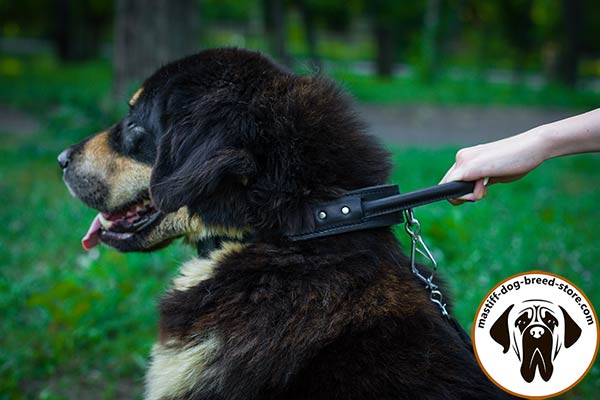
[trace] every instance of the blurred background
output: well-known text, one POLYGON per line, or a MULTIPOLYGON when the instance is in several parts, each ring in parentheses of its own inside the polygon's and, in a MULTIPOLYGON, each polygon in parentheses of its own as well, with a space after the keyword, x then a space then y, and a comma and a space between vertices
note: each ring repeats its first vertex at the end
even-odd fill
MULTIPOLYGON (((396 167, 393 179, 404 192, 437 183, 452 164, 458 148, 515 134, 536 126, 600 106, 600 2, 589 0, 280 0, 19 0, 0 0, 0 316, 0 399, 104 399, 141 398, 150 345, 156 339, 156 300, 167 287, 179 264, 195 254, 181 243, 151 254, 121 254, 103 247, 86 253, 78 244, 95 213, 67 195, 55 157, 63 148, 117 121, 127 109, 127 100, 145 76, 167 61, 211 47, 232 46, 261 50, 301 74, 324 74, 335 80, 356 99, 356 110, 393 154, 396 167)), ((579 286, 597 306, 600 302, 600 285, 594 278, 600 256, 600 156, 591 154, 550 160, 519 182, 491 187, 487 200, 455 208, 443 202, 416 210, 426 237, 441 265, 441 272, 454 295, 454 313, 466 328, 470 328, 479 303, 494 284, 512 274, 537 269, 561 274, 579 286)), ((582 382, 560 399, 594 399, 600 391, 600 367, 596 364, 582 382)), ((399 228, 398 236, 407 247, 408 239, 399 228)))

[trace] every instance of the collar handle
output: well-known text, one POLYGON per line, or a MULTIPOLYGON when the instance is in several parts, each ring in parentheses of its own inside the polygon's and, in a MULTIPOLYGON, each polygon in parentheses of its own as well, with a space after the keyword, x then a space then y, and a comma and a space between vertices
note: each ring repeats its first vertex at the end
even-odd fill
POLYGON ((369 187, 349 192, 335 200, 318 204, 311 207, 311 215, 314 229, 287 236, 290 241, 298 241, 334 235, 347 232, 374 228, 394 225, 404 222, 402 211, 411 208, 459 196, 473 192, 476 182, 452 182, 435 186, 399 195, 398 185, 384 185, 369 187))

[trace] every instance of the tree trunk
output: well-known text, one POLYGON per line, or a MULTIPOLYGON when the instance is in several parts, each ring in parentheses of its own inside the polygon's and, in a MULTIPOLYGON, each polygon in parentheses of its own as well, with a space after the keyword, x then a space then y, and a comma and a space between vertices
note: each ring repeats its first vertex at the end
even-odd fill
POLYGON ((70 12, 69 4, 69 0, 57 0, 55 9, 56 19, 55 18, 56 23, 54 31, 54 39, 56 50, 60 60, 68 60, 70 51, 69 50, 70 45, 69 40, 69 32, 70 20, 69 16, 70 12))
POLYGON ((128 90, 135 89, 129 86, 134 82, 138 84, 160 66, 183 56, 191 54, 198 50, 199 22, 199 8, 196 0, 181 0, 170 2, 166 0, 117 0, 115 13, 114 50, 114 78, 113 95, 117 98, 122 98, 128 90))
POLYGON ((287 66, 291 66, 291 59, 287 51, 286 42, 286 29, 287 31, 285 5, 282 0, 263 0, 262 2, 265 32, 272 52, 275 58, 287 66))
POLYGON ((438 58, 439 42, 438 44, 439 34, 438 36, 440 21, 440 0, 428 0, 425 12, 422 43, 422 60, 423 64, 422 69, 422 78, 426 81, 431 81, 435 76, 438 63, 438 58))
POLYGON ((578 76, 578 70, 581 52, 581 36, 582 14, 582 4, 581 0, 562 0, 564 34, 558 64, 558 77, 560 81, 570 86, 575 86, 578 76))
POLYGON ((391 77, 393 73, 394 54, 395 48, 392 28, 386 24, 375 24, 374 31, 376 46, 376 71, 378 76, 383 77, 391 77))
POLYGON ((317 49, 317 40, 314 17, 314 13, 309 4, 308 5, 306 0, 298 0, 298 4, 302 18, 303 26, 304 27, 305 41, 307 48, 308 56, 313 66, 319 69, 322 67, 321 61, 317 49))
POLYGON ((53 2, 55 9, 54 41, 58 57, 63 61, 77 61, 89 59, 97 56, 100 45, 101 32, 104 27, 101 21, 94 20, 86 3, 75 0, 57 0, 53 2))

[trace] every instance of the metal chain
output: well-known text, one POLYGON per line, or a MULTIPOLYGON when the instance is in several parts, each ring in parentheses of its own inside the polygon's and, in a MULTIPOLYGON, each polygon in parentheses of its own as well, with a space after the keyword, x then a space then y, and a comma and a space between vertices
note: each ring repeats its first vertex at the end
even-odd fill
POLYGON ((437 271, 438 265, 433 255, 421 236, 421 227, 419 222, 414 216, 412 209, 407 209, 403 211, 405 219, 405 230, 411 238, 411 243, 410 260, 412 273, 425 283, 426 287, 430 292, 430 300, 434 303, 438 305, 443 316, 448 317, 449 315, 446 309, 446 303, 443 302, 443 295, 438 286, 432 281, 437 271), (428 278, 420 272, 416 264, 416 253, 418 253, 431 263, 432 269, 430 276, 428 278))

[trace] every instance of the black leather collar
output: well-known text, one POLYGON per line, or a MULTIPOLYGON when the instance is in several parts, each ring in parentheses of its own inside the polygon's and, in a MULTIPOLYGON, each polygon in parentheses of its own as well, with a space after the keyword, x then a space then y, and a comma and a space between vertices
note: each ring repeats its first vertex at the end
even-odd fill
MULTIPOLYGON (((354 231, 394 225, 404 222, 403 214, 404 210, 470 193, 474 190, 475 182, 452 182, 430 187, 400 195, 398 185, 383 185, 364 188, 349 192, 337 199, 312 206, 310 215, 313 220, 306 225, 315 227, 287 236, 288 240, 299 241, 328 236, 354 231)), ((226 238, 217 236, 204 238, 196 242, 198 257, 206 257, 214 250, 218 249, 226 238)), ((246 241, 250 239, 250 235, 239 241, 246 241)))
POLYGON ((430 187, 400 195, 398 185, 384 185, 365 188, 349 192, 338 199, 318 204, 310 208, 314 229, 307 230, 288 236, 290 241, 298 241, 334 235, 347 232, 394 225, 404 221, 402 212, 408 209, 438 201, 456 197, 473 192, 476 182, 452 182, 430 187))

